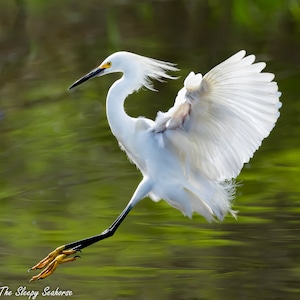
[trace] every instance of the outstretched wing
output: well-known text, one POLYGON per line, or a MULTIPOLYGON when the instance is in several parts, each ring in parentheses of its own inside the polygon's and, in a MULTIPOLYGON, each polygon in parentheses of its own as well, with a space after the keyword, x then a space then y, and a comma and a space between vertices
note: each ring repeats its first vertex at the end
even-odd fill
POLYGON ((237 176, 246 162, 250 159, 261 144, 263 139, 267 137, 274 126, 279 116, 280 101, 277 83, 273 81, 274 75, 270 73, 261 73, 267 64, 262 62, 254 64, 255 56, 251 55, 245 57, 246 52, 242 50, 215 67, 204 76, 191 72, 185 80, 183 88, 179 91, 173 107, 166 113, 159 112, 152 129, 156 132, 162 146, 167 146, 172 148, 185 166, 184 168, 197 169, 204 173, 207 178, 219 181, 228 180, 237 176))

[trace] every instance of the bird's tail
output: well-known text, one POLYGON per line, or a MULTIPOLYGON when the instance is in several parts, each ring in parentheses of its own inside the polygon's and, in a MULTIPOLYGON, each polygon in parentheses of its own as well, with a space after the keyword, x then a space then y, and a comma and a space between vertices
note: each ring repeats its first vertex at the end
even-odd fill
POLYGON ((229 213, 236 218, 237 212, 231 209, 231 205, 235 195, 236 184, 234 180, 230 181, 217 182, 207 181, 201 181, 201 186, 193 187, 189 189, 193 193, 195 197, 190 198, 190 202, 192 211, 197 213, 205 217, 209 221, 217 219, 222 222, 227 213, 229 213), (209 208, 211 213, 211 217, 207 217, 203 212, 202 206, 204 201, 209 208))

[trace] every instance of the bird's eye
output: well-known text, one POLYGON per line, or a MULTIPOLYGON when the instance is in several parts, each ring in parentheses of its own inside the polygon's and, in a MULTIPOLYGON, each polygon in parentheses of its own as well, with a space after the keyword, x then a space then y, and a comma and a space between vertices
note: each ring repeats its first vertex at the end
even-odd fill
POLYGON ((111 61, 107 61, 109 62, 106 62, 99 66, 99 68, 103 69, 107 69, 111 67, 112 66, 112 62, 111 61))

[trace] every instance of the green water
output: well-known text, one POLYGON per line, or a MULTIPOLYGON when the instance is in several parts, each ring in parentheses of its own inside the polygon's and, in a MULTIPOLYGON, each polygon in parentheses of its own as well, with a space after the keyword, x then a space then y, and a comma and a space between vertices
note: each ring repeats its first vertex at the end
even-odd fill
POLYGON ((0 0, 0 162, 0 286, 8 286, 13 293, 11 297, 0 294, 1 299, 29 299, 14 294, 21 285, 29 291, 39 291, 38 299, 186 299, 190 300, 231 299, 300 299, 300 103, 299 98, 300 68, 300 1, 245 1, 107 1, 85 0, 22 1, 0 0), (208 224, 202 217, 196 215, 190 220, 163 202, 155 203, 146 198, 131 212, 114 237, 85 249, 77 262, 60 266, 55 274, 42 281, 28 283, 32 274, 26 271, 57 246, 98 233, 107 228, 126 205, 141 178, 139 171, 129 163, 109 130, 105 114, 105 99, 108 88, 117 77, 113 75, 91 81, 71 93, 67 89, 71 83, 98 65, 107 55, 121 49, 178 63, 180 79, 166 84, 154 84, 160 93, 144 91, 129 97, 125 107, 130 115, 154 118, 157 110, 165 110, 170 107, 186 75, 192 70, 205 73, 212 67, 240 49, 245 49, 267 63, 267 71, 276 73, 276 79, 283 94, 281 116, 275 128, 251 161, 244 168, 238 179, 243 184, 238 188, 234 208, 240 212, 237 221, 228 216, 223 223, 208 224), (69 297, 42 296, 42 292, 48 285, 50 289, 71 290, 73 294, 69 297))

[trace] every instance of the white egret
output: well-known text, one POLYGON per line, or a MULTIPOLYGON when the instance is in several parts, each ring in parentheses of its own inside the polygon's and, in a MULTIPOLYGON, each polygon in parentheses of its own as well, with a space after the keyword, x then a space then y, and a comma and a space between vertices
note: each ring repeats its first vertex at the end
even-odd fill
POLYGON ((143 87, 153 90, 151 80, 177 79, 167 74, 168 71, 178 71, 174 64, 153 59, 127 52, 117 52, 107 58, 95 69, 71 85, 70 89, 94 77, 117 72, 123 73, 122 77, 113 84, 109 90, 106 101, 106 112, 111 130, 130 159, 142 172, 143 178, 126 207, 109 228, 97 235, 58 247, 30 270, 46 268, 38 275, 33 277, 32 280, 42 279, 53 273, 59 263, 76 260, 71 255, 96 242, 112 236, 131 209, 142 199, 148 196, 155 201, 163 199, 189 217, 195 212, 203 216, 209 221, 216 219, 222 220, 228 212, 235 217, 235 212, 231 208, 231 201, 234 197, 235 189, 234 179, 240 172, 243 166, 252 156, 273 128, 279 116, 280 100, 280 93, 273 74, 261 72, 266 66, 265 62, 254 63, 255 55, 245 56, 246 52, 242 50, 215 67, 204 76, 191 72, 184 81, 184 87, 179 91, 174 104, 166 113, 159 112, 155 121, 142 117, 134 118, 127 115, 124 109, 124 102, 127 96, 143 87))

